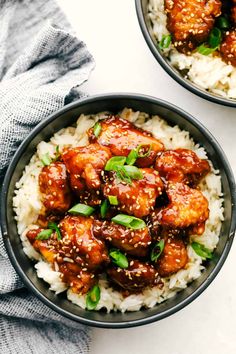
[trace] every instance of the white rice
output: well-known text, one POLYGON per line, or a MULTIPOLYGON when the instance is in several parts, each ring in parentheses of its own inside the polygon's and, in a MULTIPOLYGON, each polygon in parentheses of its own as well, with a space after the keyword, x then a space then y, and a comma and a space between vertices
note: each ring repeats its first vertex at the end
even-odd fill
MULTIPOLYGON (((236 98, 236 69, 234 66, 226 64, 221 58, 211 55, 206 56, 199 53, 194 53, 191 55, 186 55, 178 52, 172 43, 168 48, 163 51, 165 56, 167 57, 172 65, 180 71, 185 73, 185 78, 187 78, 194 83, 202 88, 207 90, 215 94, 228 98, 236 98)), ((158 42, 162 39, 162 36, 169 33, 166 27, 167 23, 167 17, 164 8, 164 0, 149 0, 148 7, 148 15, 152 24, 152 32, 151 34, 154 40, 158 42)))
MULTIPOLYGON (((57 264, 54 264, 55 270, 52 269, 51 265, 44 261, 40 254, 36 252, 28 240, 26 234, 29 229, 38 227, 35 223, 38 217, 42 205, 40 192, 38 186, 38 176, 42 167, 40 160, 47 151, 52 158, 55 151, 55 148, 58 144, 60 150, 66 146, 82 146, 88 144, 88 139, 85 133, 87 129, 93 126, 95 122, 106 116, 106 112, 95 115, 81 115, 77 122, 76 127, 69 127, 61 130, 54 135, 49 142, 40 142, 37 147, 37 151, 25 168, 23 175, 16 185, 15 196, 13 199, 13 204, 16 216, 18 231, 22 241, 23 249, 27 256, 36 262, 35 267, 38 276, 49 284, 51 290, 57 293, 67 290, 68 299, 82 308, 86 308, 86 296, 79 295, 72 292, 61 280, 57 264)), ((182 289, 186 288, 189 283, 200 276, 203 269, 202 260, 193 250, 189 245, 188 252, 189 261, 186 267, 168 278, 163 279, 164 285, 162 289, 155 287, 144 290, 141 294, 123 297, 121 293, 113 289, 102 275, 98 283, 101 289, 101 298, 96 309, 105 308, 108 312, 112 310, 117 311, 136 311, 143 307, 150 308, 173 296, 182 289)), ((177 126, 171 127, 164 120, 157 116, 150 117, 147 113, 134 112, 130 109, 125 108, 121 113, 122 117, 134 123, 139 127, 151 132, 155 138, 160 139, 164 144, 167 149, 185 148, 194 150, 200 158, 207 159, 206 151, 194 142, 190 137, 188 132, 182 130, 177 126)), ((203 244, 211 250, 214 250, 218 242, 221 225, 223 218, 223 200, 221 190, 221 178, 211 164, 211 171, 203 180, 200 185, 200 188, 209 202, 210 216, 206 223, 205 233, 201 236, 191 236, 192 240, 195 240, 203 244)))

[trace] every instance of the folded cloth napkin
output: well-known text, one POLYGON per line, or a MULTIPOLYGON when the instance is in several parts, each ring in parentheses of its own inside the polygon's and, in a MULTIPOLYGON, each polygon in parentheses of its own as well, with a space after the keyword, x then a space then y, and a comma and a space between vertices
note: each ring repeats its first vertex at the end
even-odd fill
MULTIPOLYGON (((79 41, 75 35, 71 34, 71 29, 63 14, 53 0, 0 0, 0 21, 1 25, 0 38, 0 169, 0 184, 1 186, 5 171, 17 147, 34 126, 51 113, 76 98, 80 98, 82 94, 78 89, 78 85, 82 84, 88 77, 94 66, 94 61, 83 42, 79 41)), ((90 337, 89 328, 64 318, 48 308, 26 290, 7 257, 1 233, 0 235, 0 353, 4 354, 13 353, 36 354, 87 353, 89 349, 90 337)))

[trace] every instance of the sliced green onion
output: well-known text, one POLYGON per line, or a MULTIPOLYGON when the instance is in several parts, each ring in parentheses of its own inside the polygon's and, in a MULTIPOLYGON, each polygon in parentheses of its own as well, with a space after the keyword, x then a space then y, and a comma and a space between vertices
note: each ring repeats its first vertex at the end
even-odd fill
POLYGON ((42 230, 36 237, 36 240, 45 240, 49 239, 53 231, 52 229, 44 229, 46 230, 42 230))
POLYGON ((146 145, 145 144, 141 144, 135 149, 131 150, 126 160, 126 163, 129 165, 133 165, 136 161, 139 158, 148 157, 150 154, 152 147, 152 145, 150 144, 146 145), (149 148, 147 152, 143 154, 140 154, 140 150, 144 148, 143 147, 147 146, 149 145, 149 148))
POLYGON ((133 151, 132 149, 127 157, 126 162, 128 165, 132 165, 137 161, 135 160, 139 157, 138 156, 136 149, 133 149, 133 151))
POLYGON ((93 213, 95 209, 92 207, 85 204, 83 204, 79 203, 75 205, 70 209, 68 211, 69 213, 73 214, 77 215, 76 214, 85 216, 89 216, 93 213))
POLYGON ((49 229, 53 230, 55 231, 57 235, 57 239, 60 240, 62 239, 60 230, 56 223, 52 222, 49 222, 48 225, 49 229))
POLYGON ((207 248, 203 245, 197 242, 193 242, 192 241, 191 246, 197 255, 201 257, 201 258, 205 260, 206 259, 211 259, 212 257, 212 252, 207 248))
POLYGON ((117 215, 111 219, 114 223, 119 224, 126 227, 134 229, 141 229, 146 227, 146 223, 141 219, 131 216, 124 214, 119 214, 117 215))
POLYGON ((165 243, 163 239, 161 240, 157 243, 156 244, 153 248, 151 252, 151 256, 150 254, 151 261, 155 262, 160 256, 164 249, 164 247, 165 243))
POLYGON ((97 285, 96 285, 87 293, 86 300, 86 308, 89 310, 94 310, 96 307, 100 299, 100 287, 97 285))
POLYGON ((200 54, 205 55, 206 55, 206 56, 211 54, 217 50, 218 48, 219 47, 214 48, 210 48, 208 47, 204 44, 203 44, 201 45, 197 48, 197 49, 200 54))
POLYGON ((230 23, 227 17, 223 16, 222 16, 218 18, 216 24, 217 22, 217 25, 219 28, 224 30, 229 28, 230 27, 230 23))
POLYGON ((159 45, 158 43, 160 49, 165 49, 169 47, 171 43, 172 38, 171 35, 172 34, 166 34, 168 35, 163 35, 160 42, 159 41, 159 45))
POLYGON ((119 166, 123 166, 124 165, 126 161, 126 157, 124 156, 115 156, 111 158, 107 161, 105 168, 105 171, 116 171, 119 166))
POLYGON ((55 149, 55 155, 53 159, 52 158, 52 162, 57 161, 60 156, 59 147, 59 145, 57 145, 55 149))
POLYGON ((105 218, 106 215, 108 210, 109 204, 108 206, 108 201, 107 199, 103 201, 100 208, 101 217, 104 218, 105 218))
POLYGON ((210 33, 208 40, 208 42, 211 48, 216 48, 220 45, 222 38, 222 34, 220 29, 216 27, 214 27, 210 33))
POLYGON ((109 195, 108 198, 110 204, 113 205, 118 205, 119 204, 118 201, 117 197, 112 195, 109 195))
POLYGON ((138 158, 142 158, 150 156, 150 155, 152 148, 152 144, 145 145, 146 144, 140 144, 137 148, 137 152, 138 158), (140 150, 141 150, 146 146, 148 146, 149 145, 149 148, 147 152, 143 154, 140 154, 140 150))
POLYGON ((50 165, 50 164, 52 161, 51 156, 50 158, 49 153, 47 153, 43 155, 41 161, 44 166, 46 166, 50 165))
POLYGON ((98 121, 97 123, 95 123, 93 130, 93 132, 96 138, 97 137, 99 136, 102 129, 101 125, 98 121))
POLYGON ((112 260, 112 262, 121 268, 128 268, 129 264, 127 257, 122 253, 119 250, 115 249, 111 249, 109 253, 109 255, 112 260))
POLYGON ((127 173, 124 168, 126 166, 119 166, 116 171, 117 178, 121 180, 122 181, 123 181, 128 184, 132 184, 132 180, 131 179, 127 173))
POLYGON ((143 178, 143 174, 139 168, 135 166, 126 165, 128 166, 123 166, 123 168, 122 168, 128 176, 132 179, 134 179, 138 180, 143 178))

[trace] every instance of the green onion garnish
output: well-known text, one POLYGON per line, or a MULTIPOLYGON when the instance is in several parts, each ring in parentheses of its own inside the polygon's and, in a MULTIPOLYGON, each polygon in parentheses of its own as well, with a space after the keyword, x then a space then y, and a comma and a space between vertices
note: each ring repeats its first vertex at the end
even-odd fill
POLYGON ((36 240, 45 240, 49 239, 53 231, 52 229, 44 229, 46 230, 42 230, 36 237, 36 240))
POLYGON ((138 156, 136 149, 133 149, 133 151, 132 149, 127 157, 126 162, 128 165, 132 165, 137 161, 135 160, 139 157, 138 156))
POLYGON ((197 255, 201 257, 201 258, 205 260, 206 258, 211 259, 212 257, 212 252, 207 248, 203 245, 197 242, 193 242, 192 241, 191 246, 197 255))
POLYGON ((95 123, 93 130, 93 132, 96 138, 97 137, 98 137, 102 129, 101 125, 98 121, 97 123, 95 123))
POLYGON ((128 156, 126 160, 126 163, 129 165, 133 165, 136 161, 139 158, 148 157, 150 154, 152 147, 152 145, 150 144, 146 145, 145 144, 141 144, 135 149, 131 150, 131 151, 128 156), (142 154, 142 153, 139 152, 146 146, 147 146, 149 145, 149 148, 147 152, 142 154))
POLYGON ((123 166, 122 170, 124 170, 127 175, 132 179, 134 179, 138 180, 143 178, 143 174, 140 169, 135 166, 131 166, 127 165, 128 166, 123 166))
POLYGON ((117 197, 112 195, 109 195, 108 198, 110 204, 113 205, 118 205, 119 204, 118 201, 117 197))
POLYGON ((55 151, 55 155, 53 159, 52 158, 52 162, 57 161, 60 156, 59 147, 59 145, 57 145, 55 151))
POLYGON ((101 205, 100 209, 101 217, 104 218, 105 218, 108 210, 109 205, 108 204, 108 200, 104 200, 101 205))
POLYGON ((206 46, 203 44, 201 45, 200 45, 197 49, 200 54, 204 55, 208 56, 207 55, 211 54, 218 49, 218 47, 214 48, 210 48, 206 46))
POLYGON ((138 159, 139 158, 141 158, 150 156, 150 155, 152 148, 152 144, 144 145, 146 144, 140 144, 137 148, 138 159), (146 146, 148 146, 149 145, 148 151, 143 153, 144 154, 140 153, 140 149, 141 150, 146 146))
POLYGON ((151 252, 150 259, 151 257, 151 261, 155 262, 160 256, 163 251, 165 242, 164 241, 163 239, 161 240, 157 243, 156 244, 153 248, 151 252))
POLYGON ((224 30, 229 28, 230 27, 230 23, 227 17, 223 16, 222 16, 218 18, 216 22, 218 27, 219 27, 219 28, 224 30))
POLYGON ((222 39, 222 35, 221 30, 216 27, 215 28, 214 27, 210 33, 208 40, 208 42, 211 48, 217 48, 220 44, 222 39))
POLYGON ((62 239, 60 230, 56 223, 52 222, 49 222, 48 225, 49 229, 53 230, 55 231, 57 235, 57 239, 60 240, 62 239))
POLYGON ((87 293, 86 300, 86 308, 89 310, 94 310, 96 307, 100 299, 100 287, 98 285, 94 285, 92 289, 87 293))
POLYGON ((119 224, 126 227, 133 229, 141 229, 146 227, 146 223, 141 219, 131 216, 124 214, 119 214, 117 215, 111 219, 114 223, 119 224))
POLYGON ((92 207, 85 204, 77 203, 79 204, 74 205, 72 208, 68 210, 69 213, 77 215, 77 214, 80 215, 85 216, 89 216, 93 213, 95 209, 92 207))
POLYGON ((168 48, 171 43, 172 38, 171 35, 172 34, 166 34, 168 35, 163 35, 160 42, 159 41, 159 45, 158 43, 160 49, 164 49, 168 48))
POLYGON ((126 157, 124 156, 115 156, 111 158, 107 161, 105 168, 105 171, 116 171, 119 166, 123 166, 124 165, 126 161, 126 157))
POLYGON ((43 155, 41 161, 44 166, 46 166, 50 165, 50 164, 52 161, 51 156, 50 158, 49 153, 47 153, 43 155))
POLYGON ((109 253, 109 255, 113 263, 117 265, 118 267, 123 268, 128 268, 129 264, 127 257, 122 253, 119 250, 115 249, 111 249, 109 253))

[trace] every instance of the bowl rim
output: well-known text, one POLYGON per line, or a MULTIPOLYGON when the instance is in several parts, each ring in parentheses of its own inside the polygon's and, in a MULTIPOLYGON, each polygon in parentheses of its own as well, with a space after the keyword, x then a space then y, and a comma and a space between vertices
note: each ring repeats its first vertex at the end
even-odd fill
POLYGON ((59 110, 51 114, 37 125, 26 137, 17 150, 9 165, 3 182, 1 196, 1 226, 4 243, 11 262, 16 271, 28 289, 46 305, 50 308, 63 316, 86 325, 103 328, 129 328, 151 323, 164 318, 178 311, 190 303, 200 295, 210 284, 216 276, 222 267, 226 259, 232 245, 233 240, 236 227, 236 187, 233 173, 224 152, 216 140, 208 130, 196 119, 182 109, 166 101, 150 96, 134 93, 111 93, 96 95, 84 98, 67 105, 59 110), (232 212, 230 224, 230 230, 226 244, 221 255, 217 263, 210 274, 199 286, 195 291, 179 303, 161 313, 152 315, 146 318, 123 322, 115 321, 111 322, 107 321, 99 321, 81 317, 61 308, 50 300, 36 288, 29 278, 25 274, 17 260, 9 239, 7 236, 8 231, 6 211, 7 203, 7 194, 9 185, 16 166, 26 148, 32 139, 46 126, 52 121, 66 112, 83 105, 87 105, 91 102, 98 102, 110 99, 132 99, 157 104, 178 114, 191 123, 210 141, 221 160, 223 168, 227 177, 232 199, 232 212))
POLYGON ((225 106, 236 107, 236 100, 226 98, 212 94, 206 90, 202 89, 196 85, 196 86, 188 79, 183 78, 172 66, 171 64, 167 63, 163 56, 161 52, 154 44, 150 34, 147 27, 144 16, 142 4, 142 0, 135 0, 136 13, 138 18, 138 20, 142 33, 147 44, 152 53, 158 62, 165 71, 176 81, 182 86, 186 89, 202 98, 215 103, 225 106))

